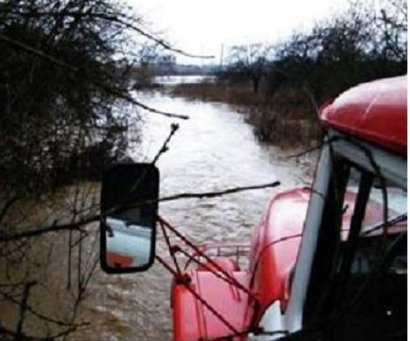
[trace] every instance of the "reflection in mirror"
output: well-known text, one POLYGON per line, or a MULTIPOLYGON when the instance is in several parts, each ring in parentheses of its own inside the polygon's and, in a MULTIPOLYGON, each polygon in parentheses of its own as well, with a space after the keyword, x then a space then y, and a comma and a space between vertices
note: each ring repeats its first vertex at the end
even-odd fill
POLYGON ((155 247, 155 225, 157 210, 158 186, 159 178, 158 171, 154 166, 147 164, 129 164, 125 165, 118 165, 110 169, 104 177, 102 191, 102 212, 107 212, 107 216, 101 221, 101 264, 103 269, 110 273, 116 273, 140 271, 148 269, 153 262, 155 247), (152 203, 146 204, 147 201, 153 201, 152 203))
POLYGON ((138 223, 109 216, 106 220, 107 247, 107 251, 106 255, 107 259, 107 265, 111 267, 144 267, 149 263, 151 248, 152 230, 150 226, 139 225, 138 223))

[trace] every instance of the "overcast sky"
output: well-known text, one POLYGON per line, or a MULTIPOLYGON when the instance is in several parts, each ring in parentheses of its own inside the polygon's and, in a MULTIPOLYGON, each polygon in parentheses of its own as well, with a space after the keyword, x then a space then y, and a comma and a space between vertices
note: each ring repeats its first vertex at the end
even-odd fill
MULTIPOLYGON (((233 0, 126 0, 146 21, 151 23, 150 29, 163 32, 165 37, 176 46, 194 54, 216 55, 215 62, 219 62, 221 46, 223 43, 225 47, 236 44, 246 44, 256 42, 273 42, 288 35, 294 30, 299 30, 311 26, 314 21, 327 16, 340 10, 347 1, 340 0, 233 0)), ((178 57, 178 62, 191 63, 198 63, 198 61, 178 57)))

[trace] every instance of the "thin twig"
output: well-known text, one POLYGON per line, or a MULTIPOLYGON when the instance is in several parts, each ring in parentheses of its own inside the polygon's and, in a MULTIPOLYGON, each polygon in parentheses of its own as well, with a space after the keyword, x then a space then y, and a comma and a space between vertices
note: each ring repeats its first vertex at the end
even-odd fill
POLYGON ((31 287, 35 285, 37 283, 35 282, 28 282, 27 284, 26 282, 23 292, 23 296, 20 304, 19 319, 17 324, 16 331, 15 339, 16 341, 21 340, 24 320, 24 316, 27 309, 27 305, 29 294, 31 287))
POLYGON ((0 41, 7 43, 12 46, 30 53, 35 55, 52 63, 57 66, 65 69, 73 73, 78 74, 94 85, 113 95, 123 99, 151 113, 162 115, 168 117, 180 119, 189 119, 189 116, 185 115, 170 113, 158 110, 148 106, 138 101, 129 95, 116 88, 111 87, 103 83, 99 83, 89 76, 82 70, 58 59, 47 54, 42 51, 2 34, 0 34, 0 41))
POLYGON ((11 198, 7 200, 7 201, 4 205, 0 213, 0 223, 3 220, 7 213, 10 208, 17 202, 18 198, 17 196, 12 196, 11 198))
MULTIPOLYGON (((64 326, 68 326, 72 327, 74 325, 71 323, 69 323, 58 320, 44 315, 38 312, 31 306, 27 304, 26 307, 26 311, 30 313, 40 319, 57 325, 64 326)), ((21 301, 16 299, 9 294, 4 292, 0 291, 0 295, 2 295, 6 300, 11 302, 17 305, 21 305, 21 301)), ((77 325, 78 326, 85 326, 89 324, 89 323, 84 322, 77 325)))
POLYGON ((169 135, 156 155, 151 163, 151 164, 155 164, 161 156, 163 154, 169 150, 168 145, 171 139, 176 132, 179 128, 179 125, 176 123, 172 123, 171 125, 171 129, 169 135))
MULTIPOLYGON (((7 335, 11 337, 14 337, 15 340, 17 335, 15 332, 4 327, 0 324, 0 335, 7 335)), ((19 341, 20 340, 30 341, 45 340, 44 338, 40 338, 31 336, 24 334, 22 334, 18 337, 20 337, 19 341)))
POLYGON ((202 55, 192 54, 185 51, 181 49, 174 47, 169 43, 161 39, 154 36, 154 35, 139 27, 135 23, 135 19, 120 13, 116 14, 110 14, 99 12, 96 13, 64 11, 58 12, 47 11, 45 12, 12 12, 9 14, 16 15, 20 15, 24 17, 37 17, 44 16, 48 17, 52 16, 57 17, 75 17, 84 16, 98 18, 108 21, 112 23, 116 23, 121 25, 136 32, 142 36, 156 43, 167 50, 188 57, 192 58, 207 59, 212 59, 216 56, 210 55, 202 55))
POLYGON ((164 48, 170 51, 178 53, 178 54, 192 58, 208 59, 212 59, 216 56, 210 55, 197 55, 189 53, 177 48, 173 47, 168 43, 161 39, 157 38, 138 27, 133 24, 129 23, 124 20, 118 18, 118 16, 114 16, 106 15, 102 13, 98 13, 97 16, 101 17, 107 20, 116 22, 121 24, 128 28, 153 41, 164 48))
MULTIPOLYGON (((166 197, 136 203, 129 207, 138 207, 143 205, 185 199, 197 199, 210 198, 232 194, 246 191, 263 189, 276 187, 280 185, 280 181, 274 181, 276 182, 259 185, 229 188, 224 190, 193 193, 182 193, 173 195, 166 197)), ((26 238, 33 238, 48 233, 52 233, 61 231, 82 230, 81 226, 98 221, 106 216, 109 212, 104 212, 74 223, 71 223, 59 225, 53 225, 35 230, 30 230, 30 228, 23 228, 24 232, 14 234, 5 236, 0 236, 0 242, 6 242, 26 238)))
POLYGON ((158 200, 158 202, 163 202, 176 200, 183 199, 194 199, 211 198, 231 194, 245 191, 276 187, 280 185, 280 181, 274 181, 276 182, 266 184, 250 186, 229 188, 224 190, 219 191, 215 191, 195 193, 184 193, 173 195, 168 197, 164 197, 158 200))
POLYGON ((310 148, 306 149, 299 153, 293 154, 286 157, 287 159, 298 158, 299 158, 310 153, 314 151, 322 149, 323 143, 321 143, 317 145, 310 148))

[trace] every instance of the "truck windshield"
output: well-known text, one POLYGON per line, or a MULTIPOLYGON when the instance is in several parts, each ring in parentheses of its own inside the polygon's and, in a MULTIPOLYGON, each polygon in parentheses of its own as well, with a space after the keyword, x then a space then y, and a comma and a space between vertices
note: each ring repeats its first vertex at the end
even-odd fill
MULTIPOLYGON (((365 214, 361 229, 361 236, 372 236, 381 235, 386 227, 386 231, 390 234, 401 232, 407 228, 407 192, 404 190, 388 182, 384 183, 385 187, 378 181, 373 181, 368 201, 366 207, 365 214)), ((344 241, 347 237, 355 203, 358 191, 358 186, 359 170, 352 168, 344 200, 344 207, 342 231, 342 238, 344 241)))
MULTIPOLYGON (((341 315, 334 332, 334 340, 344 340, 359 335, 371 336, 371 340, 380 335, 384 339, 397 335, 402 335, 407 319, 406 309, 407 263, 407 195, 406 191, 387 182, 382 184, 374 177, 366 202, 360 203, 359 185, 355 174, 357 170, 352 169, 344 197, 343 220, 341 235, 341 242, 335 269, 339 279, 333 290, 333 303, 334 311, 342 311, 349 312, 341 315), (360 231, 356 238, 351 236, 354 223, 352 218, 358 206, 364 206, 364 213, 360 231)), ((372 176, 362 173, 361 177, 372 176)))

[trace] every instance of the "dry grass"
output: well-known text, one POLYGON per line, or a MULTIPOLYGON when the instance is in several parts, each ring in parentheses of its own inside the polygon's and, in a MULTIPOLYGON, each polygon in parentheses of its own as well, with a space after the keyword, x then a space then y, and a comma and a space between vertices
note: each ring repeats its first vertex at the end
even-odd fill
POLYGON ((258 106, 263 104, 263 101, 261 97, 252 93, 250 87, 243 85, 239 85, 234 87, 223 84, 213 83, 199 83, 197 84, 182 84, 172 87, 170 91, 171 95, 184 97, 189 99, 207 101, 220 102, 238 106, 258 106))
POLYGON ((310 146, 320 140, 321 136, 321 126, 317 117, 314 106, 306 92, 302 90, 288 87, 283 87, 272 96, 268 98, 263 94, 254 94, 250 86, 240 85, 236 86, 214 83, 201 83, 197 84, 181 84, 173 87, 169 90, 171 95, 195 100, 227 103, 233 106, 240 112, 245 114, 247 122, 254 126, 254 130, 256 135, 261 141, 279 146, 283 148, 303 146, 310 146))

